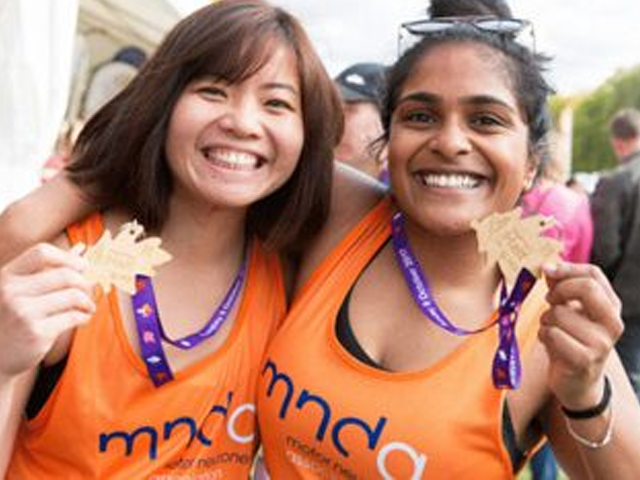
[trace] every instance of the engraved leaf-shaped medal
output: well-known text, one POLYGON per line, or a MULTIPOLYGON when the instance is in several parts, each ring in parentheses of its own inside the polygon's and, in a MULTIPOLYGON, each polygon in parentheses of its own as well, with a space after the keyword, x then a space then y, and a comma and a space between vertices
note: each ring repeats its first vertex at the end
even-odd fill
POLYGON ((513 286, 521 269, 526 268, 534 275, 539 278, 541 274, 541 268, 544 263, 557 261, 562 250, 562 243, 555 239, 543 236, 544 231, 555 225, 555 219, 537 214, 522 218, 522 208, 517 208, 509 212, 503 213, 495 213, 479 221, 472 222, 472 227, 476 231, 479 250, 487 254, 487 262, 497 262, 508 286, 513 286))
POLYGON ((135 275, 140 274, 152 277, 155 273, 155 268, 171 260, 172 256, 161 248, 161 239, 157 237, 143 238, 144 228, 135 221, 122 225, 115 239, 107 229, 96 244, 88 248, 84 255, 90 265, 84 273, 88 279, 102 286, 106 294, 110 291, 112 285, 125 292, 131 294, 135 293, 135 275))

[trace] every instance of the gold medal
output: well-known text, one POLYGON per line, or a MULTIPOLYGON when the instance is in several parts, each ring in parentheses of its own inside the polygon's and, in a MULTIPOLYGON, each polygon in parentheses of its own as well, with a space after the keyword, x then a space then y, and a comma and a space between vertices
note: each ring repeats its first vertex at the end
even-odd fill
POLYGON ((107 229, 97 243, 89 247, 84 254, 90 265, 85 271, 85 276, 91 281, 100 284, 106 294, 110 291, 112 285, 129 294, 134 294, 136 290, 135 283, 135 276, 140 274, 152 277, 155 273, 155 268, 171 260, 171 255, 160 248, 161 239, 157 237, 144 238, 144 230, 143 226, 134 221, 122 225, 115 239, 107 229))
POLYGON ((521 269, 526 267, 536 278, 541 278, 541 268, 543 264, 557 261, 563 248, 561 242, 555 239, 543 236, 543 232, 556 224, 555 219, 537 214, 522 218, 522 208, 517 208, 509 212, 503 213, 495 213, 479 221, 472 221, 472 228, 476 231, 479 251, 486 254, 488 262, 497 262, 500 269, 509 288, 513 286, 521 269))

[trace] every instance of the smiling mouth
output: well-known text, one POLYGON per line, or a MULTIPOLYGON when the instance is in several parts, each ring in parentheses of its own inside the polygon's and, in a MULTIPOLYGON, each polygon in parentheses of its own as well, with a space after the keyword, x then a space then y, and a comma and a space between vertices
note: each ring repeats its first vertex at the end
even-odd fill
POLYGON ((423 186, 430 187, 448 189, 467 189, 469 190, 477 188, 482 184, 483 177, 474 174, 462 173, 426 173, 417 175, 423 186))
POLYGON ((239 171, 250 171, 260 168, 266 161, 261 157, 250 153, 226 149, 207 147, 202 150, 203 156, 211 163, 222 168, 239 171))

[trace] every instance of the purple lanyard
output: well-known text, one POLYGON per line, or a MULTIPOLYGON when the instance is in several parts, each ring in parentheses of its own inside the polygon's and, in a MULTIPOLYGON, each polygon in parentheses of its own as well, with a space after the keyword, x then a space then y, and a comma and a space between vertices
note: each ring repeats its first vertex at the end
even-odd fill
POLYGON ((439 308, 417 259, 411 249, 404 228, 404 219, 401 213, 397 212, 392 219, 392 242, 397 261, 414 300, 424 315, 437 325, 445 330, 458 336, 464 336, 479 333, 488 329, 498 322, 499 328, 499 345, 493 363, 492 376, 495 388, 509 388, 513 389, 519 387, 521 376, 521 366, 518 346, 515 334, 515 326, 520 308, 526 297, 534 285, 536 279, 528 270, 523 268, 520 272, 515 285, 509 297, 504 283, 501 289, 501 298, 498 313, 498 318, 493 322, 481 328, 468 330, 460 328, 451 322, 443 311, 439 308))
POLYGON ((223 325, 239 296, 245 275, 247 263, 245 259, 233 283, 220 304, 208 322, 200 331, 175 340, 168 337, 165 333, 160 320, 152 282, 150 277, 143 275, 136 275, 136 292, 132 297, 133 310, 135 318, 141 355, 144 361, 151 379, 156 387, 160 386, 174 378, 162 345, 162 340, 182 350, 194 348, 207 339, 215 335, 223 325))

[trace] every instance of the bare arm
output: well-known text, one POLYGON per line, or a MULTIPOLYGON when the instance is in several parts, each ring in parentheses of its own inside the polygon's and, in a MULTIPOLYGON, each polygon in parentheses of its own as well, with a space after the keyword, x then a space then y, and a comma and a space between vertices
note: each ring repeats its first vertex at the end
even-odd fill
POLYGON ((563 467, 572 478, 615 479, 640 479, 640 407, 613 347, 624 329, 620 315, 620 302, 601 270, 592 265, 562 264, 556 271, 546 271, 550 290, 547 297, 551 308, 543 316, 539 337, 545 348, 549 359, 547 381, 554 398, 549 410, 550 414, 547 433, 563 467), (586 419, 571 419, 561 411, 560 405, 572 410, 583 411, 599 404, 603 396, 605 378, 609 379, 613 392, 610 403, 603 411, 586 419), (611 428, 611 439, 607 440, 611 428))
POLYGON ((20 252, 39 242, 50 240, 56 237, 70 224, 78 220, 90 212, 92 206, 86 199, 78 188, 65 175, 61 174, 24 197, 8 206, 0 215, 0 262, 0 266, 6 263, 20 252))
MULTIPOLYGON (((638 463, 640 444, 640 407, 617 355, 612 351, 612 356, 606 367, 606 373, 613 387, 612 410, 614 414, 613 435, 611 442, 600 449, 590 449, 579 444, 568 433, 565 417, 558 402, 554 401, 550 407, 550 419, 547 433, 553 446, 554 453, 570 478, 637 479, 640 467, 638 463)), ((608 427, 609 411, 601 417, 591 420, 579 420, 571 421, 575 431, 588 438, 599 441, 608 427)))
POLYGON ((31 390, 35 377, 36 369, 32 370, 17 377, 7 377, 0 375, 0 425, 2 425, 0 432, 0 478, 4 478, 12 455, 14 441, 17 433, 22 413, 25 409, 28 397, 31 390))
POLYGON ((300 288, 322 260, 336 245, 383 197, 385 189, 382 184, 353 168, 340 162, 335 162, 331 208, 328 221, 303 256, 298 273, 295 291, 300 288))

